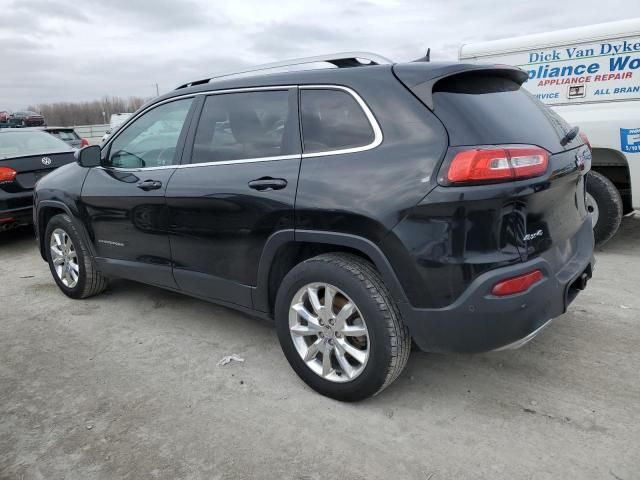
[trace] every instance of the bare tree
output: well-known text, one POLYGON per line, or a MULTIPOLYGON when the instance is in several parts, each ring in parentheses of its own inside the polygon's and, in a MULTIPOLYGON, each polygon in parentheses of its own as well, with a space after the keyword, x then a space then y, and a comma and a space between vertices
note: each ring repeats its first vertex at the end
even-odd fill
POLYGON ((27 110, 41 113, 45 118, 48 125, 65 126, 102 124, 109 121, 111 115, 115 113, 134 112, 149 99, 139 97, 132 97, 126 98, 105 96, 100 100, 77 102, 59 102, 48 104, 41 104, 27 107, 27 110))

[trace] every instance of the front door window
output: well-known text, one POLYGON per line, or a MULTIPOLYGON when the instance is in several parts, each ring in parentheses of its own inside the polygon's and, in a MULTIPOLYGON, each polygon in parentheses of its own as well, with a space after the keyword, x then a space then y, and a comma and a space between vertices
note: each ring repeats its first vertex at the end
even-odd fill
POLYGON ((130 124, 115 138, 111 145, 107 165, 119 168, 144 168, 165 166, 177 163, 176 147, 186 118, 193 99, 188 98, 164 104, 145 113, 130 124))

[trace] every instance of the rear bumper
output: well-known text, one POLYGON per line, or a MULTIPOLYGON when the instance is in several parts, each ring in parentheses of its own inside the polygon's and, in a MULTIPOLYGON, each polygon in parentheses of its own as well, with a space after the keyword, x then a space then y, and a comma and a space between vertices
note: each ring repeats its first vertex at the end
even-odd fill
POLYGON ((0 210, 0 229, 4 229, 7 225, 24 224, 29 224, 33 223, 33 208, 31 206, 22 208, 8 209, 0 210))
POLYGON ((594 265, 593 252, 593 237, 590 219, 587 219, 573 238, 532 260, 487 272, 479 276, 453 304, 440 309, 419 309, 405 303, 399 305, 403 318, 420 350, 434 352, 478 352, 506 348, 516 348, 532 338, 552 319, 564 313, 591 274, 594 265), (499 281, 529 272, 539 268, 544 274, 545 278, 525 292, 505 297, 497 297, 491 294, 492 287, 499 281))
POLYGON ((0 222, 6 224, 12 223, 29 224, 33 223, 33 191, 30 190, 11 193, 0 190, 0 222), (9 221, 6 219, 14 219, 14 221, 9 221))

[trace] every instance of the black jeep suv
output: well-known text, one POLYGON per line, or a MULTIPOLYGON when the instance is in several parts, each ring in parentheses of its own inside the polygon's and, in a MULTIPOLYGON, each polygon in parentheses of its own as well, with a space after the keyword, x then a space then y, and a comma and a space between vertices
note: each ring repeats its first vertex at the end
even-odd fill
POLYGON ((380 392, 402 372, 414 341, 421 350, 436 352, 475 352, 520 346, 563 312, 590 278, 593 261, 593 232, 585 204, 585 179, 592 155, 576 131, 520 87, 527 74, 509 66, 423 62, 392 64, 378 58, 364 65, 364 54, 320 59, 339 67, 275 73, 264 70, 189 83, 143 106, 102 147, 90 146, 77 153, 78 162, 54 171, 37 183, 34 215, 41 253, 61 291, 73 298, 83 298, 103 292, 109 277, 125 277, 274 319, 282 349, 295 372, 315 390, 336 399, 354 401, 380 392))

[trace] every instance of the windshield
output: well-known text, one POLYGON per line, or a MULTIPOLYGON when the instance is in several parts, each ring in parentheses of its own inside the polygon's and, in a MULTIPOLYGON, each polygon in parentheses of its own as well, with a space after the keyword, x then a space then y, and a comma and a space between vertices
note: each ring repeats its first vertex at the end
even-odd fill
POLYGON ((69 145, 47 133, 40 131, 15 131, 13 132, 4 132, 0 134, 0 159, 15 157, 55 153, 66 152, 73 150, 69 145))

